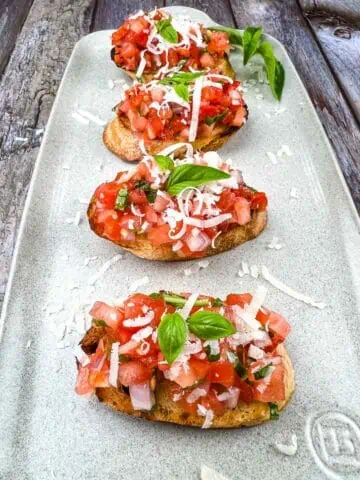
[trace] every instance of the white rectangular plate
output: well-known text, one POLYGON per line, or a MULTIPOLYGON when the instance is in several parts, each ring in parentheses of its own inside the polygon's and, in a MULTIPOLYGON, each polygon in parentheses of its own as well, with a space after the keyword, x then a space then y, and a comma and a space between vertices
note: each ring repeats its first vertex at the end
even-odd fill
MULTIPOLYGON (((201 464, 206 464, 231 479, 318 478, 359 478, 360 456, 360 430, 359 225, 354 208, 328 142, 304 88, 286 52, 277 41, 272 40, 286 71, 286 84, 281 105, 274 101, 266 84, 251 85, 246 95, 250 111, 249 123, 220 152, 240 166, 248 183, 269 194, 269 223, 265 232, 257 239, 239 248, 211 259, 209 267, 190 277, 184 276, 183 269, 192 265, 151 263, 126 254, 101 277, 92 288, 88 283, 104 262, 121 252, 117 247, 95 236, 88 228, 85 206, 78 199, 89 199, 96 186, 127 166, 106 150, 102 142, 102 127, 93 123, 85 126, 71 115, 78 106, 107 121, 113 117, 111 108, 119 98, 119 87, 109 90, 108 81, 125 77, 110 61, 110 31, 87 35, 75 48, 57 96, 36 166, 26 206, 2 318, 3 323, 0 356, 1 387, 0 420, 1 430, 0 477, 18 479, 198 479, 201 464), (222 297, 231 292, 252 291, 265 280, 237 276, 242 259, 250 265, 266 265, 272 274, 291 286, 327 304, 324 310, 313 308, 285 295, 269 285, 267 305, 285 315, 293 327, 287 345, 295 366, 297 389, 289 405, 278 420, 250 429, 207 431, 137 420, 116 413, 95 401, 77 397, 73 391, 76 373, 72 347, 83 335, 80 320, 95 299, 108 300, 127 295, 132 282, 147 274, 152 282, 142 290, 149 292, 160 289, 197 291, 222 297), (292 458, 275 451, 274 442, 289 443, 292 434, 297 434, 298 450, 292 458), (61 341, 62 325, 73 318, 75 311, 79 332, 67 332, 61 341), (293 154, 281 156, 275 166, 265 152, 277 152, 285 144, 293 154), (279 251, 266 248, 274 235, 284 246, 279 251), (82 222, 78 225, 66 223, 82 211, 82 222), (292 187, 297 189, 299 198, 289 198, 292 187), (100 257, 84 266, 85 259, 92 256, 100 257)), ((240 80, 258 79, 253 66, 242 68, 239 55, 232 58, 240 80)), ((202 12, 181 7, 181 11, 209 25, 212 21, 202 12)))

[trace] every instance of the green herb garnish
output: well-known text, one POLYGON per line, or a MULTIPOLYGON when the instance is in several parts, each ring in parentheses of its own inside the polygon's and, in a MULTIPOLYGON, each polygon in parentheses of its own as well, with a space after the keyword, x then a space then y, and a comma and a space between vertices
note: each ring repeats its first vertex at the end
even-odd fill
POLYGON ((183 349, 185 343, 187 331, 186 323, 182 316, 177 313, 173 313, 164 316, 161 321, 158 330, 158 339, 160 348, 164 356, 168 363, 171 363, 179 356, 183 349))
POLYGON ((132 358, 124 354, 119 354, 119 361, 120 363, 124 363, 130 361, 131 359, 132 358))
POLYGON ((174 90, 178 96, 182 99, 187 102, 189 102, 189 89, 188 85, 184 84, 178 84, 173 86, 174 90))
POLYGON ((272 91, 273 95, 277 100, 281 99, 283 89, 285 81, 285 72, 283 67, 281 63, 277 60, 273 51, 273 48, 270 42, 263 42, 258 49, 257 53, 259 53, 263 58, 265 63, 265 67, 270 87, 272 91))
POLYGON ((190 84, 197 78, 204 75, 205 72, 202 71, 198 72, 194 72, 196 73, 188 72, 177 72, 169 75, 158 81, 159 84, 170 85, 176 85, 183 84, 188 85, 190 84))
POLYGON ((225 317, 215 312, 204 310, 202 311, 198 311, 189 317, 188 324, 189 330, 198 337, 205 340, 215 340, 229 336, 237 332, 235 328, 225 317))
POLYGON ((213 301, 212 306, 215 307, 220 307, 224 305, 224 302, 219 298, 217 298, 213 301))
POLYGON ((270 419, 275 420, 277 420, 279 417, 279 413, 277 404, 272 403, 268 403, 270 410, 270 419))
POLYGON ((177 32, 174 28, 171 23, 171 16, 170 18, 161 20, 159 21, 155 24, 157 31, 161 36, 163 38, 169 43, 173 44, 178 43, 178 34, 177 32))
POLYGON ((113 207, 117 210, 121 210, 122 211, 127 207, 128 203, 128 189, 126 188, 124 188, 119 190, 115 203, 115 207, 113 207))
POLYGON ((103 320, 93 319, 92 322, 93 325, 97 327, 108 327, 107 323, 103 320))
POLYGON ((148 201, 152 204, 155 200, 157 195, 157 191, 151 188, 150 184, 147 181, 143 180, 139 180, 135 182, 135 188, 138 189, 143 190, 145 193, 148 201))
POLYGON ((210 345, 207 345, 205 348, 205 352, 209 361, 212 362, 218 361, 220 358, 220 353, 216 354, 212 354, 211 351, 210 345))
POLYGON ((207 116, 205 119, 205 123, 209 126, 221 120, 227 115, 228 111, 228 109, 220 114, 215 116, 207 116))
POLYGON ((169 156, 161 155, 155 155, 154 158, 159 167, 164 171, 170 170, 171 172, 174 168, 174 162, 169 156))
POLYGON ((243 62, 245 66, 251 58, 256 54, 261 43, 261 39, 263 31, 262 32, 262 27, 247 27, 243 34, 243 62))
MULTIPOLYGON (((161 298, 162 299, 168 304, 175 306, 177 308, 182 308, 185 304, 187 301, 187 299, 178 295, 167 292, 162 292, 158 293, 153 293, 149 296, 152 298, 157 299, 161 298)), ((203 307, 209 306, 209 300, 207 299, 199 299, 195 302, 194 306, 203 307)))
POLYGON ((254 374, 255 379, 258 380, 265 378, 270 372, 271 366, 272 368, 272 363, 269 363, 269 364, 256 371, 254 374))
POLYGON ((168 178, 166 186, 167 191, 172 195, 176 195, 186 188, 191 187, 197 187, 213 181, 230 178, 229 174, 216 168, 205 166, 190 164, 184 164, 175 168, 168 178))
POLYGON ((234 352, 230 351, 227 354, 229 361, 233 364, 236 371, 239 375, 242 378, 246 378, 247 374, 247 370, 238 357, 234 352))

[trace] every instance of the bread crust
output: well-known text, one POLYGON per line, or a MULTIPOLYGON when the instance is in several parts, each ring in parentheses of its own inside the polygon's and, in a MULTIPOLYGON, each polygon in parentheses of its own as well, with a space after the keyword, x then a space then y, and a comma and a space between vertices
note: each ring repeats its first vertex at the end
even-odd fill
MULTIPOLYGON (((247 224, 243 226, 236 226, 218 236, 215 241, 215 248, 209 246, 205 251, 204 257, 212 256, 231 249, 257 237, 262 232, 266 225, 267 221, 267 211, 256 211, 252 213, 251 221, 247 224)), ((122 241, 114 242, 124 249, 143 259, 162 261, 177 261, 194 260, 194 257, 180 257, 177 253, 173 251, 171 244, 166 244, 155 246, 147 239, 145 234, 137 235, 135 241, 129 242, 122 241)), ((94 197, 87 211, 89 223, 92 230, 99 236, 104 238, 102 228, 94 221, 96 205, 94 197)))
MULTIPOLYGON (((165 422, 194 427, 201 427, 204 421, 204 417, 188 413, 182 410, 180 406, 171 399, 169 392, 170 381, 166 380, 162 380, 157 382, 155 390, 156 404, 150 412, 137 411, 133 409, 129 395, 120 389, 114 387, 100 388, 96 388, 96 394, 99 400, 118 411, 132 416, 145 418, 146 420, 165 422)), ((210 428, 233 428, 253 426, 260 424, 270 419, 270 408, 268 404, 261 402, 255 401, 248 404, 240 403, 235 409, 226 411, 223 415, 215 416, 210 428)), ((283 409, 289 401, 295 388, 295 378, 293 366, 287 351, 283 345, 279 345, 276 350, 277 354, 282 357, 283 364, 285 368, 285 397, 284 401, 277 403, 279 411, 283 409)), ((92 327, 87 333, 81 343, 82 347, 87 354, 94 353, 98 342, 105 332, 105 328, 92 327)))

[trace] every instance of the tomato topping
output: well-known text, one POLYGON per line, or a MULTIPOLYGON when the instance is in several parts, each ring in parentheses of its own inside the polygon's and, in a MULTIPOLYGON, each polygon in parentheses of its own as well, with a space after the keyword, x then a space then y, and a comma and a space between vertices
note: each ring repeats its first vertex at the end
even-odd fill
POLYGON ((164 224, 157 227, 152 227, 149 231, 147 237, 150 242, 155 246, 172 243, 174 242, 173 240, 169 238, 169 234, 170 228, 168 224, 164 224))
POLYGON ((93 393, 94 393, 94 387, 90 385, 88 381, 90 370, 91 369, 87 366, 84 367, 80 365, 78 367, 78 372, 76 384, 75 388, 75 392, 79 395, 89 395, 93 393))
POLYGON ((235 370, 233 364, 227 361, 219 361, 210 363, 210 367, 209 374, 208 378, 211 383, 217 383, 227 387, 234 385, 235 377, 235 370))
POLYGON ((231 47, 228 35, 224 32, 217 31, 213 31, 212 33, 211 31, 210 41, 208 44, 207 48, 208 52, 216 54, 223 56, 224 54, 229 52, 231 47))
POLYGON ((151 369, 146 366, 141 362, 137 360, 133 360, 121 364, 119 368, 119 381, 122 385, 127 386, 142 383, 151 378, 152 373, 151 369))
POLYGON ((124 317, 123 313, 118 308, 110 306, 103 302, 96 302, 92 308, 89 313, 93 318, 98 320, 102 320, 106 323, 108 327, 116 329, 122 321, 124 317))
POLYGON ((226 299, 226 304, 229 305, 238 305, 243 308, 245 304, 250 304, 253 295, 245 293, 247 294, 229 294, 226 299))
POLYGON ((285 400, 285 385, 284 381, 285 371, 284 366, 281 364, 275 367, 275 369, 268 378, 254 382, 254 386, 253 390, 254 396, 254 400, 265 402, 277 402, 285 400))

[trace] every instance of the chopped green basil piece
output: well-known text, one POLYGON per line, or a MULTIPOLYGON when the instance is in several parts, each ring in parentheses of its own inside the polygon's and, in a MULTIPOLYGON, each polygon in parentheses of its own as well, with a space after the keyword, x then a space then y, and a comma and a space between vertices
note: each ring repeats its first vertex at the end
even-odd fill
MULTIPOLYGON (((158 293, 152 293, 150 296, 155 299, 159 299, 160 298, 164 299, 165 302, 176 307, 177 308, 182 308, 185 304, 187 300, 186 298, 182 297, 179 295, 173 294, 169 292, 162 292, 158 293)), ((209 301, 206 299, 199 299, 195 302, 194 306, 203 307, 209 306, 209 301)))
POLYGON ((157 190, 152 189, 150 185, 147 181, 143 180, 138 180, 140 181, 135 182, 135 188, 139 189, 144 191, 149 202, 150 203, 154 203, 155 200, 157 195, 157 190))
POLYGON ((94 319, 93 318, 92 323, 93 325, 97 327, 106 327, 108 326, 106 322, 102 320, 94 319))
POLYGON ((205 348, 205 352, 209 361, 212 362, 218 361, 220 358, 220 353, 216 354, 211 354, 211 349, 209 345, 208 344, 205 348))
POLYGON ((176 30, 174 28, 171 23, 171 16, 170 18, 161 20, 156 23, 155 25, 158 32, 161 36, 163 38, 169 43, 173 44, 178 43, 178 34, 176 30))
POLYGON ((279 413, 277 404, 272 403, 268 403, 270 410, 270 419, 275 420, 277 420, 279 417, 279 413))
POLYGON ((256 54, 259 46, 260 46, 261 42, 262 31, 262 27, 247 27, 243 34, 243 62, 245 66, 251 58, 256 54))
POLYGON ((117 210, 123 210, 127 207, 128 203, 128 190, 125 188, 119 190, 115 203, 115 207, 113 207, 117 210))
POLYGON ((174 90, 178 96, 182 99, 187 102, 189 102, 189 89, 188 85, 182 84, 176 84, 178 85, 174 85, 174 90))
POLYGON ((269 364, 256 371, 254 374, 255 379, 258 380, 265 378, 270 372, 271 366, 272 368, 272 363, 269 363, 269 364))
POLYGON ((128 356, 123 354, 119 354, 119 361, 120 363, 124 363, 131 360, 131 357, 128 356))
POLYGON ((205 123, 209 126, 221 120, 227 115, 228 111, 227 109, 226 111, 225 111, 218 115, 210 117, 211 116, 207 116, 205 119, 205 123))
POLYGON ((219 298, 218 297, 213 301, 212 306, 215 307, 219 307, 223 306, 224 302, 219 298))
POLYGON ((197 78, 205 74, 205 72, 201 71, 193 73, 191 72, 177 72, 173 74, 167 76, 160 80, 159 81, 160 84, 169 85, 178 85, 182 84, 184 85, 188 85, 194 81, 197 78))
POLYGON ((230 350, 227 354, 229 361, 233 364, 236 371, 238 373, 241 378, 246 378, 247 374, 247 373, 246 369, 235 353, 231 351, 230 350))

